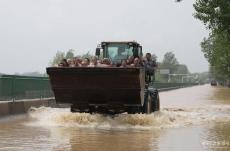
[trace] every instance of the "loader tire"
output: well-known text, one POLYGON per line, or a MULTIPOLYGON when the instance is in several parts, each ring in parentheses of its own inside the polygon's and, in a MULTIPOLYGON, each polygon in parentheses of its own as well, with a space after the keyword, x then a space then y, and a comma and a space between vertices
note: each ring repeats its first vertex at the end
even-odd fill
POLYGON ((152 100, 153 108, 154 113, 155 111, 159 111, 160 109, 160 100, 158 91, 154 92, 153 97, 152 95, 153 98, 152 100))
POLYGON ((146 93, 145 91, 144 104, 143 109, 143 113, 147 114, 151 114, 153 111, 153 106, 152 102, 153 102, 151 93, 152 92, 148 91, 146 93))

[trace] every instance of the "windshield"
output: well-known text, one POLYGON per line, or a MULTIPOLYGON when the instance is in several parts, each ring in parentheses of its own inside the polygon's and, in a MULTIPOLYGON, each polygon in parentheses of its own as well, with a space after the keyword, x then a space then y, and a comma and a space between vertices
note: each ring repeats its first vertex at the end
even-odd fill
POLYGON ((133 47, 128 45, 129 44, 107 44, 105 48, 106 56, 104 56, 114 61, 118 60, 127 59, 128 57, 133 55, 133 47))

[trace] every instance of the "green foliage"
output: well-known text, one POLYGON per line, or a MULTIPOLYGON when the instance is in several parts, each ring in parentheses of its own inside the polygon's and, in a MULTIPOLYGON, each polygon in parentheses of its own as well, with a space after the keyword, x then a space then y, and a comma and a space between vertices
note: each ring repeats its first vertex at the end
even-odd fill
MULTIPOLYGON (((55 56, 51 62, 50 65, 53 66, 57 65, 58 64, 63 60, 61 59, 73 59, 75 56, 74 51, 76 50, 72 49, 69 49, 66 53, 61 51, 57 51, 56 55, 55 56)), ((88 52, 82 55, 78 55, 77 57, 86 58, 92 58, 93 55, 92 55, 88 52)))
POLYGON ((213 34, 208 38, 203 40, 202 44, 201 42, 202 50, 203 51, 205 56, 209 62, 212 68, 211 69, 213 70, 211 70, 214 77, 215 78, 220 80, 223 81, 223 79, 230 79, 230 44, 229 40, 227 40, 226 36, 223 35, 225 34, 213 34))
POLYGON ((177 69, 179 63, 178 62, 176 58, 174 53, 172 52, 167 52, 166 54, 165 52, 164 58, 161 64, 161 68, 164 69, 168 69, 170 70, 170 74, 175 73, 175 72, 177 69))
POLYGON ((161 63, 166 64, 177 65, 178 63, 177 59, 175 58, 175 54, 172 52, 166 52, 164 56, 163 62, 161 63))
POLYGON ((66 59, 70 59, 74 58, 74 51, 76 50, 70 49, 66 52, 66 53, 61 51, 57 51, 57 52, 55 56, 51 62, 51 64, 50 62, 51 66, 53 66, 58 64, 62 61, 61 60, 65 58, 66 59))
POLYGON ((196 11, 194 15, 197 19, 201 20, 207 27, 207 28, 211 30, 211 33, 208 38, 205 38, 201 44, 202 50, 210 65, 211 66, 210 71, 213 74, 214 78, 218 79, 222 81, 225 80, 230 79, 230 0, 197 0, 194 5, 193 5, 196 11))
POLYGON ((177 67, 177 71, 176 69, 175 74, 188 74, 189 72, 189 71, 186 65, 182 64, 179 64, 177 67))
MULTIPOLYGON (((189 74, 189 71, 186 65, 182 64, 179 64, 178 60, 176 58, 174 53, 172 52, 168 52, 166 53, 165 54, 163 60, 161 63, 157 63, 159 64, 159 69, 168 69, 170 70, 171 78, 170 82, 181 82, 182 76, 185 76, 180 74, 189 74), (175 76, 172 76, 172 74, 175 74, 175 76)), ((169 76, 168 74, 161 74, 158 72, 157 71, 156 76, 157 81, 164 82, 168 82, 169 76)))
POLYGON ((53 66, 56 65, 61 62, 62 59, 65 58, 65 53, 60 51, 58 51, 53 59, 50 64, 53 66))
POLYGON ((213 34, 209 36, 209 38, 203 40, 202 44, 201 42, 202 51, 203 51, 205 56, 209 62, 212 67, 212 72, 215 74, 225 75, 226 77, 230 78, 230 43, 228 39, 226 38, 226 34, 222 34, 213 34))
POLYGON ((65 56, 66 59, 73 59, 74 57, 74 51, 76 50, 72 49, 69 49, 69 52, 68 50, 65 56))
POLYGON ((208 26, 206 27, 212 30, 212 31, 223 32, 228 32, 226 33, 230 34, 230 0, 197 0, 193 6, 196 11, 196 12, 194 15, 194 17, 202 21, 203 21, 204 24, 208 26))
POLYGON ((218 73, 217 69, 218 70, 215 66, 210 66, 210 79, 214 79, 218 80, 218 81, 223 83, 227 82, 228 77, 224 74, 222 74, 218 73))

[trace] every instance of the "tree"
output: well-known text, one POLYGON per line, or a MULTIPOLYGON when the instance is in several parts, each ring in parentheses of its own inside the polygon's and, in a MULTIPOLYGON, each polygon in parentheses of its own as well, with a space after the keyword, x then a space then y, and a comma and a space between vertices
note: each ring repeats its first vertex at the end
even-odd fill
POLYGON ((50 64, 53 66, 57 65, 58 64, 63 60, 61 59, 70 59, 74 58, 74 51, 76 50, 70 49, 66 52, 66 53, 61 51, 57 51, 56 55, 55 56, 51 62, 50 64))
POLYGON ((211 68, 210 73, 211 71, 214 76, 214 77, 221 80, 226 79, 224 80, 230 79, 230 1, 228 0, 196 0, 195 4, 193 5, 196 11, 194 15, 197 19, 201 20, 207 27, 207 28, 211 30, 209 37, 204 39, 202 43, 201 44, 202 50, 205 56, 210 64, 211 68))
POLYGON ((53 66, 59 64, 64 57, 65 59, 65 53, 60 51, 57 51, 57 52, 55 56, 51 62, 50 64, 53 66))
POLYGON ((177 71, 176 69, 175 74, 188 74, 189 72, 189 71, 186 65, 182 64, 179 64, 177 67, 177 71))
POLYGON ((213 34, 206 38, 205 38, 201 44, 202 50, 204 52, 204 56, 206 57, 212 68, 213 74, 217 76, 218 78, 217 74, 224 75, 228 78, 230 78, 230 44, 227 38, 226 39, 226 34, 213 34))
POLYGON ((202 21, 207 27, 208 28, 215 32, 227 32, 229 37, 227 38, 230 38, 230 0, 197 0, 193 6, 196 11, 196 12, 194 15, 194 17, 202 21))
POLYGON ((172 52, 167 52, 166 54, 165 52, 164 58, 161 65, 161 68, 168 69, 170 70, 170 74, 175 73, 175 72, 177 69, 178 64, 179 64, 176 58, 175 59, 175 54, 172 52))
POLYGON ((166 52, 164 56, 163 62, 162 63, 164 64, 177 65, 178 63, 177 59, 175 58, 175 54, 172 52, 166 52))
POLYGON ((66 54, 65 57, 66 59, 70 59, 74 58, 74 51, 76 50, 72 49, 69 49, 66 54))

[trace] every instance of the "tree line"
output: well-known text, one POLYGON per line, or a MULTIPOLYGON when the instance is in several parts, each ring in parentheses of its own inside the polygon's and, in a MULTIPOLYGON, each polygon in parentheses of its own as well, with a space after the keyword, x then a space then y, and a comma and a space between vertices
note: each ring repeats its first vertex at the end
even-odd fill
POLYGON ((210 71, 212 74, 213 78, 214 78, 223 83, 230 83, 230 0, 196 0, 195 4, 193 5, 196 12, 195 11, 194 17, 202 21, 206 27, 206 28, 210 30, 209 36, 204 38, 202 42, 201 43, 202 53, 203 51, 205 57, 208 61, 210 65, 210 71))

